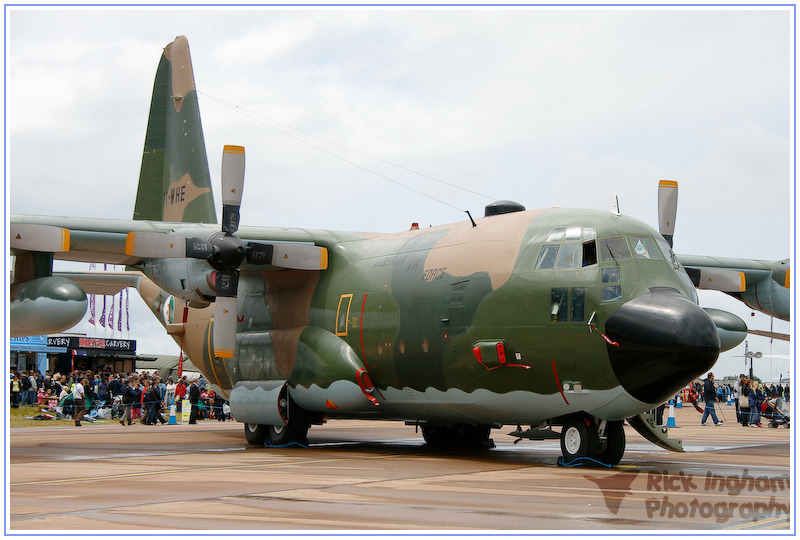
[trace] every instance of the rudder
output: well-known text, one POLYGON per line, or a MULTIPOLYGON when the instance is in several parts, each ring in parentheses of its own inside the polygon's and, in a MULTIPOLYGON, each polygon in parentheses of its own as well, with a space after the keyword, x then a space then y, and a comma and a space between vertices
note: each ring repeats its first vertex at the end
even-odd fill
POLYGON ((191 61, 187 38, 179 35, 173 42, 166 46, 159 64, 154 85, 133 220, 143 220, 206 223, 217 223, 214 201, 191 61))

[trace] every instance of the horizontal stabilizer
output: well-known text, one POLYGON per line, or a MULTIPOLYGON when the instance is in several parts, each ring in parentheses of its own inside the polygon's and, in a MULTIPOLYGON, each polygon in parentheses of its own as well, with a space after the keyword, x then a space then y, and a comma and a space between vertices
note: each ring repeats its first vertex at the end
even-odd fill
POLYGON ((12 224, 10 227, 10 248, 16 250, 57 253, 69 251, 70 245, 70 231, 67 229, 47 225, 27 224, 12 224))
POLYGON ((699 289, 723 291, 727 293, 734 292, 743 292, 746 288, 745 273, 738 271, 719 268, 688 268, 687 266, 686 271, 695 286, 699 289))

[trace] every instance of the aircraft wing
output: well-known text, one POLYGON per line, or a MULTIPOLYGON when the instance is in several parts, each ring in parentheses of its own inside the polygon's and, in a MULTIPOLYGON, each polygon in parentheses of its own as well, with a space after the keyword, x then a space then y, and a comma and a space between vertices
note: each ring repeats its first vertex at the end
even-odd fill
MULTIPOLYGON (((204 240, 219 232, 219 225, 190 223, 108 219, 26 215, 11 215, 10 222, 11 251, 13 256, 26 252, 51 252, 56 260, 103 263, 123 265, 136 265, 148 258, 155 258, 150 254, 142 254, 131 251, 131 238, 160 236, 166 239, 184 238, 199 238, 204 240)), ((275 227, 241 227, 237 234, 245 241, 309 244, 317 243, 316 235, 307 230, 275 227)))
MULTIPOLYGON (((742 273, 746 285, 752 285, 766 278, 772 278, 775 262, 771 261, 691 255, 677 255, 680 263, 688 270, 704 270, 711 269, 742 273)), ((777 283, 787 288, 789 287, 789 271, 787 262, 785 270, 779 275, 775 277, 777 283)))
POLYGON ((719 290, 739 299, 753 309, 783 320, 790 320, 790 292, 791 275, 789 259, 773 261, 689 255, 677 255, 679 262, 683 265, 696 287, 703 289, 719 290))

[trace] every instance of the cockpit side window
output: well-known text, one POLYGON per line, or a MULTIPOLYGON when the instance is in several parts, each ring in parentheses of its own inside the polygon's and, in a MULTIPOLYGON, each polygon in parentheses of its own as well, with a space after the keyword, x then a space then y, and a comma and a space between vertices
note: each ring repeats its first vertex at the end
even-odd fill
POLYGON ((560 269, 579 268, 594 265, 598 263, 596 233, 594 227, 571 226, 567 228, 556 228, 548 236, 545 243, 540 252, 534 268, 538 270, 545 269, 560 269))
POLYGON ((661 237, 657 237, 656 241, 664 255, 673 265, 676 270, 681 267, 673 251, 667 242, 661 237))
POLYGON ((583 265, 584 267, 592 265, 597 264, 597 259, 596 242, 593 240, 583 243, 583 265))

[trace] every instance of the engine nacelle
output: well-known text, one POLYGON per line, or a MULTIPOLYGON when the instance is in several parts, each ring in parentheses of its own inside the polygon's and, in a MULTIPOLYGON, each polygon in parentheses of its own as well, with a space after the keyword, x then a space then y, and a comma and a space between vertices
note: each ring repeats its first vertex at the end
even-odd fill
POLYGON ((229 402, 231 409, 231 415, 238 421, 251 424, 270 425, 277 426, 288 425, 288 401, 286 381, 239 381, 231 392, 229 402))
MULTIPOLYGON (((790 289, 780 284, 771 276, 763 279, 752 285, 748 285, 745 291, 740 294, 741 300, 751 308, 788 321, 790 317, 790 289)), ((788 280, 788 270, 786 270, 784 280, 788 280)))
POLYGON ((16 337, 57 333, 70 329, 79 323, 85 315, 88 305, 87 297, 83 289, 73 281, 62 277, 48 276, 13 284, 10 289, 10 336, 16 337))
POLYGON ((740 344, 747 337, 748 331, 746 323, 740 318, 734 314, 721 310, 710 308, 703 308, 711 318, 715 325, 720 339, 720 351, 727 351, 732 349, 740 344))
POLYGON ((205 260, 187 258, 187 259, 150 259, 143 265, 142 270, 154 283, 174 296, 189 302, 191 307, 206 307, 215 300, 216 292, 214 280, 216 273, 205 260))

